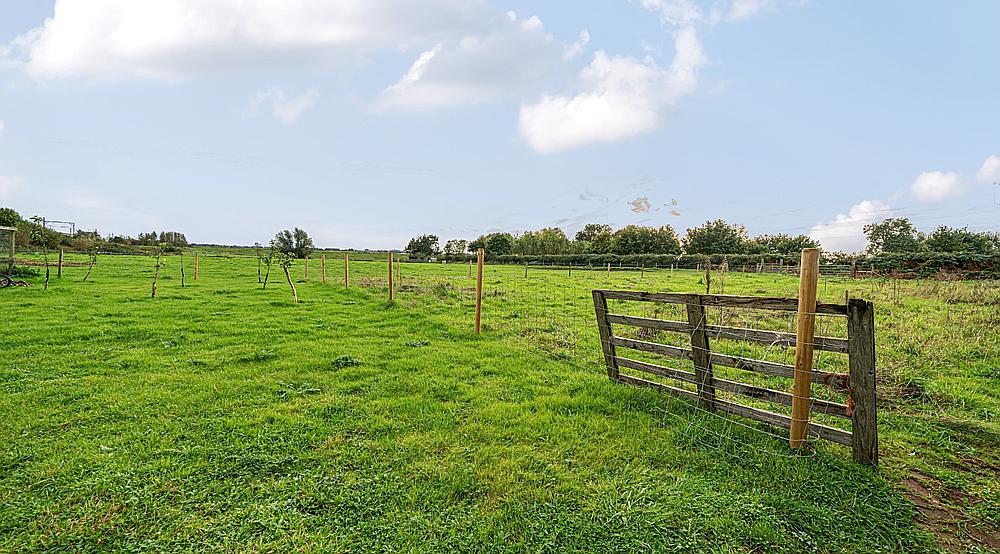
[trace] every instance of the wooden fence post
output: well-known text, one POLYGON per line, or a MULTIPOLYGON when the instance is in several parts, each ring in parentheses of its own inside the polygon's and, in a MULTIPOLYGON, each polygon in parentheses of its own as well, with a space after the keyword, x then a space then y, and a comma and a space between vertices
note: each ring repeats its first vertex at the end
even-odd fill
POLYGON ((194 281, 198 281, 199 271, 199 256, 197 252, 195 253, 194 262, 194 281))
POLYGON ((349 289, 349 254, 345 253, 344 256, 344 279, 345 289, 349 289))
POLYGON ((706 294, 710 294, 711 274, 711 257, 706 255, 705 266, 705 280, 706 294))
POLYGON ((388 296, 389 302, 392 302, 394 297, 394 286, 393 275, 394 271, 393 262, 393 253, 389 251, 388 258, 388 296))
POLYGON ((64 249, 61 248, 59 252, 58 263, 57 274, 57 278, 61 278, 63 265, 64 253, 64 249))
POLYGON ((851 401, 852 441, 853 458, 857 462, 874 466, 878 464, 878 452, 875 368, 874 311, 872 302, 859 299, 851 299, 848 303, 849 392, 851 401))
POLYGON ((808 427, 811 399, 811 385, 815 324, 816 298, 818 283, 818 268, 819 250, 815 248, 802 249, 801 256, 795 358, 795 366, 793 381, 792 416, 790 434, 790 448, 801 448, 805 442, 808 427))
POLYGON ((481 317, 483 286, 483 276, 484 250, 481 248, 477 250, 477 273, 476 296, 474 330, 475 335, 479 335, 481 328, 481 317))
POLYGON ((715 391, 713 383, 713 372, 712 368, 710 346, 706 329, 706 311, 700 295, 692 295, 686 306, 688 321, 691 331, 692 358, 694 363, 695 377, 699 402, 702 407, 708 410, 713 410, 715 406, 715 391))
POLYGON ((615 347, 611 342, 611 330, 610 325, 607 320, 607 304, 606 299, 602 291, 598 290, 592 291, 599 333, 608 375, 611 380, 618 380, 619 374, 617 363, 615 347))
POLYGON ((322 285, 326 285, 326 258, 325 254, 323 254, 321 260, 322 285))
POLYGON ((607 273, 609 281, 611 278, 611 262, 608 262, 607 269, 607 273))
POLYGON ((470 257, 469 263, 469 267, 468 278, 472 280, 473 274, 473 261, 470 257))

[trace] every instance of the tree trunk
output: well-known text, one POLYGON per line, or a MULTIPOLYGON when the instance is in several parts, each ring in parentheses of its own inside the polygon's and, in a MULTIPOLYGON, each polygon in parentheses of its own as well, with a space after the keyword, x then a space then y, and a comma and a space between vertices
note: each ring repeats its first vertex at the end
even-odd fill
POLYGON ((185 286, 185 273, 183 255, 181 255, 180 258, 180 268, 181 280, 182 288, 186 287, 185 286))
POLYGON ((83 282, 86 282, 90 275, 91 274, 94 263, 92 261, 91 264, 88 266, 88 270, 83 279, 83 282))
POLYGON ((298 303, 297 292, 293 282, 290 275, 288 268, 283 268, 286 276, 287 281, 290 286, 292 290, 293 296, 293 303, 296 304, 298 303))
POLYGON ((266 290, 266 288, 268 281, 270 269, 269 265, 266 269, 265 275, 264 276, 262 290, 266 290))
POLYGON ((156 298, 158 276, 160 269, 160 261, 158 256, 154 276, 154 280, 152 286, 151 298, 156 298))

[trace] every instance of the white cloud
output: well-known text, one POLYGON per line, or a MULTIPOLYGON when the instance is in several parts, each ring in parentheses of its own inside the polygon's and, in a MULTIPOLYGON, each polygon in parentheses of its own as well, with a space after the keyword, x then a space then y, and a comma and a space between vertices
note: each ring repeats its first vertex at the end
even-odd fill
POLYGON ((768 2, 765 0, 733 0, 730 5, 727 15, 728 21, 739 21, 754 16, 766 6, 768 2))
POLYGON ((645 8, 659 13, 662 21, 665 23, 677 26, 688 26, 703 20, 703 14, 700 8, 689 0, 641 0, 641 5, 645 8))
POLYGON ((264 104, 270 103, 272 115, 279 121, 285 124, 294 123, 306 111, 314 107, 319 97, 319 91, 311 87, 298 96, 289 97, 283 89, 274 87, 260 92, 248 103, 244 115, 255 115, 264 104))
POLYGON ((537 89, 548 77, 558 73, 565 61, 579 54, 589 39, 589 34, 582 32, 578 41, 571 45, 564 45, 547 33, 541 20, 534 16, 520 20, 510 11, 504 21, 498 22, 489 33, 479 36, 467 36, 455 41, 440 43, 420 54, 400 80, 383 91, 376 104, 376 108, 384 110, 401 109, 432 109, 446 106, 481 103, 537 89))
POLYGON ((883 202, 876 200, 865 200, 851 207, 848 214, 838 214, 832 221, 815 225, 810 231, 809 236, 820 243, 823 248, 828 251, 855 252, 865 249, 866 239, 863 229, 865 225, 893 217, 893 212, 889 206, 883 202))
POLYGON ((343 0, 335 2, 317 2, 310 0, 211 0, 161 0, 157 1, 113 0, 56 0, 52 17, 41 26, 15 38, 0 54, 7 62, 22 65, 30 76, 41 79, 72 77, 114 78, 131 77, 175 80, 232 69, 275 69, 348 62, 376 50, 424 48, 442 41, 483 34, 507 17, 481 0, 425 0, 417 3, 406 0, 343 0))
POLYGON ((925 202, 933 202, 940 201, 961 194, 962 190, 962 184, 958 174, 953 172, 946 173, 937 171, 921 173, 915 180, 911 187, 911 191, 917 199, 925 202))
POLYGON ((0 200, 6 200, 10 198, 23 187, 24 179, 16 176, 10 176, 0 175, 0 200))
MULTIPOLYGON (((992 155, 985 159, 981 167, 977 173, 977 179, 981 182, 993 182, 1000 181, 1000 156, 992 155)), ((2 129, 2 125, 0 125, 0 129, 2 129)))
POLYGON ((676 52, 670 67, 664 70, 649 57, 641 61, 631 57, 613 57, 599 50, 590 64, 578 76, 578 93, 571 95, 546 95, 537 103, 521 105, 519 128, 522 138, 535 150, 542 153, 556 152, 595 142, 607 142, 647 133, 657 128, 664 116, 680 97, 690 94, 697 88, 697 69, 706 61, 694 29, 688 28, 675 33, 676 52))

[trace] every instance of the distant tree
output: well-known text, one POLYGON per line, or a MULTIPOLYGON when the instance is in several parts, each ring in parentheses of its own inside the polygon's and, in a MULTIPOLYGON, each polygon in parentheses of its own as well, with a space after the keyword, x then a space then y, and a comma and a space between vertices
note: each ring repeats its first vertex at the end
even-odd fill
POLYGON ((919 233, 909 220, 905 218, 890 218, 878 223, 871 223, 863 227, 868 243, 866 251, 871 254, 916 252, 922 249, 923 234, 919 233))
POLYGON ((680 254, 680 243, 674 230, 669 225, 658 228, 630 225, 614 232, 611 251, 618 255, 644 254, 680 254))
POLYGON ((159 242, 172 246, 187 246, 188 242, 184 234, 173 231, 161 231, 159 235, 159 242))
POLYGON ((580 246, 585 253, 602 254, 610 253, 612 249, 613 231, 611 225, 601 224, 587 224, 575 234, 575 240, 580 246))
POLYGON ((274 257, 277 251, 274 242, 273 240, 269 248, 261 253, 260 262, 264 265, 265 271, 262 284, 262 290, 265 290, 268 282, 271 266, 274 260, 274 257))
POLYGON ((405 250, 416 257, 425 259, 435 256, 439 253, 439 236, 428 234, 424 234, 410 240, 405 250))
POLYGON ((273 256, 274 260, 282 269, 286 277, 286 279, 292 291, 293 297, 293 304, 298 304, 297 290, 290 276, 290 271, 293 261, 292 255, 287 252, 280 250, 273 250, 273 256))
POLYGON ((514 237, 509 233, 492 233, 480 237, 474 241, 470 242, 469 249, 474 251, 482 247, 488 257, 507 255, 513 253, 514 237))
POLYGON ((749 240, 745 227, 741 225, 729 224, 721 219, 709 221, 698 227, 688 229, 683 241, 685 252, 689 254, 741 254, 747 251, 749 240))
POLYGON ((165 246, 167 245, 159 244, 156 250, 156 259, 153 283, 152 282, 151 298, 156 298, 158 277, 162 266, 162 257, 165 251, 165 246))
POLYGON ((927 250, 934 252, 965 252, 981 254, 990 254, 995 250, 993 238, 989 233, 969 231, 968 228, 952 228, 942 225, 925 238, 924 245, 927 250))
POLYGON ((554 255, 566 253, 569 249, 569 240, 561 229, 557 228, 547 228, 537 231, 527 231, 520 236, 514 239, 513 252, 522 255, 554 255))
POLYGON ((258 284, 262 283, 262 269, 263 255, 264 257, 262 246, 259 242, 255 242, 253 246, 256 258, 257 258, 258 264, 257 270, 258 274, 258 284))
POLYGON ((101 243, 100 238, 96 238, 91 241, 87 250, 87 254, 89 259, 88 269, 83 279, 83 283, 87 281, 98 261, 98 255, 100 251, 101 243))
POLYGON ((41 219, 33 216, 30 230, 31 234, 30 240, 33 245, 40 246, 43 250, 43 258, 45 265, 45 271, 44 290, 47 290, 50 279, 50 272, 48 254, 50 249, 56 248, 59 243, 59 238, 56 233, 46 228, 40 223, 41 219))
POLYGON ((15 227, 23 221, 20 215, 14 209, 6 207, 0 207, 0 226, 15 227))
POLYGON ((452 239, 447 241, 444 247, 444 254, 447 259, 452 260, 462 259, 467 253, 469 246, 468 241, 463 239, 452 239))
POLYGON ((294 253, 297 258, 305 258, 309 256, 314 249, 314 245, 313 241, 305 231, 296 227, 293 232, 294 240, 294 253))
POLYGON ((787 255, 795 254, 806 248, 819 248, 819 243, 813 239, 805 235, 790 236, 785 234, 777 234, 773 235, 763 235, 753 238, 750 242, 747 249, 748 253, 769 253, 787 255))

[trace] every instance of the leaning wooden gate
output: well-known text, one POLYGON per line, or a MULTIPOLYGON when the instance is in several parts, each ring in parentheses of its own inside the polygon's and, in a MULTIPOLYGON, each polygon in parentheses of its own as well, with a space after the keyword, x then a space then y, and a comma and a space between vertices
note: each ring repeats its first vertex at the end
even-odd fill
MULTIPOLYGON (((593 297, 602 347, 609 377, 616 382, 650 387, 694 400, 704 409, 725 412, 786 428, 791 426, 791 418, 785 415, 738 403, 731 396, 742 396, 791 407, 793 397, 791 393, 713 376, 713 365, 759 373, 767 376, 793 378, 795 366, 715 352, 710 342, 714 339, 728 339, 775 346, 795 347, 796 334, 707 324, 706 307, 796 312, 798 307, 797 299, 703 294, 664 293, 605 290, 593 290, 593 297), (686 307, 687 322, 609 313, 607 300, 646 302, 682 305, 686 307), (654 332, 666 331, 690 335, 690 349, 615 335, 613 325, 636 327, 654 332), (693 362, 691 371, 656 364, 620 355, 619 348, 645 352, 693 362), (676 380, 694 386, 692 390, 621 373, 621 368, 676 380), (718 397, 717 390, 730 395, 727 399, 718 397)), ((840 403, 810 397, 811 411, 850 420, 850 431, 814 422, 808 424, 807 431, 810 435, 851 447, 856 461, 877 466, 878 459, 875 384, 875 359, 873 305, 867 301, 852 298, 846 305, 817 303, 816 313, 846 318, 847 338, 814 337, 813 349, 848 355, 849 370, 846 374, 811 370, 810 381, 847 393, 847 403, 840 403)))

